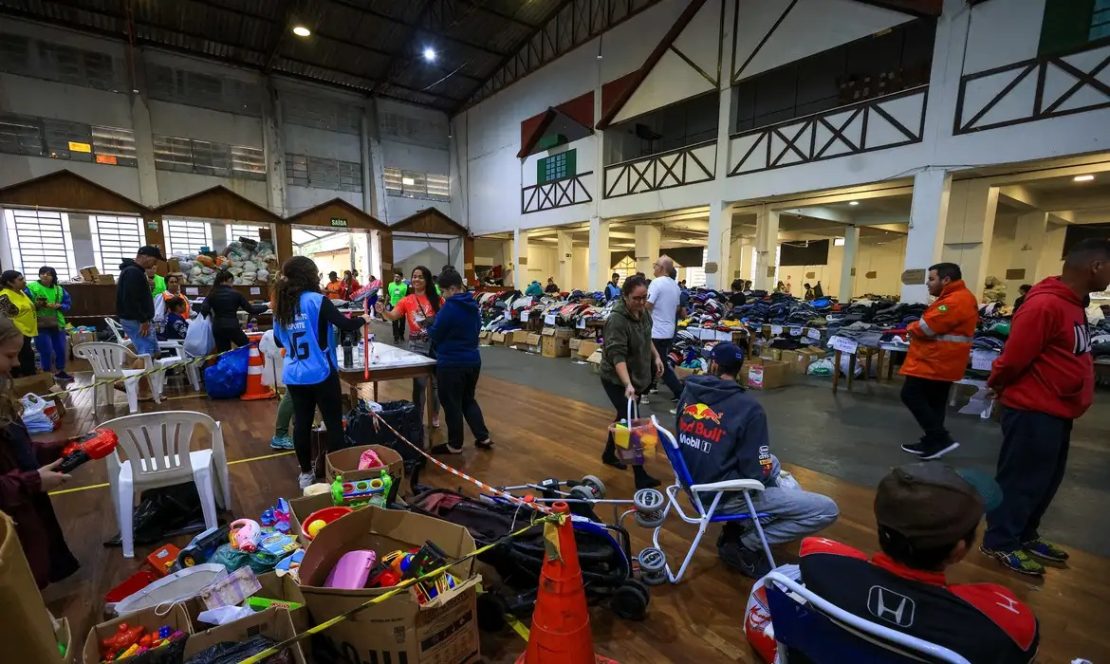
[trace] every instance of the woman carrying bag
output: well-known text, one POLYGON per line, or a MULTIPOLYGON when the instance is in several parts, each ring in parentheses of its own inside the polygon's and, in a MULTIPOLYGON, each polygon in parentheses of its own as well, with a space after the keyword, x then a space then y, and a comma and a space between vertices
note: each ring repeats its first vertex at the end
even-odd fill
POLYGON ((481 358, 478 348, 481 317, 474 299, 464 288, 461 275, 453 268, 447 267, 439 276, 438 285, 446 301, 428 332, 436 348, 438 392, 447 424, 448 442, 431 448, 434 454, 457 454, 463 451, 464 419, 475 438, 475 447, 489 451, 493 446, 480 406, 474 397, 481 369, 481 358))
MULTIPOLYGON (((603 353, 601 368, 601 384, 616 411, 615 422, 627 418, 630 401, 637 402, 650 386, 653 375, 658 378, 663 372, 663 363, 651 340, 652 321, 646 310, 648 285, 644 277, 634 276, 626 279, 621 290, 622 294, 605 325, 603 353)), ((602 457, 603 463, 622 470, 627 466, 617 458, 614 436, 610 431, 602 457)), ((661 482, 648 474, 641 465, 633 465, 636 489, 657 487, 661 482)))
POLYGON ((336 328, 343 332, 355 332, 371 320, 368 314, 347 318, 319 290, 320 277, 316 264, 308 257, 296 256, 283 263, 281 277, 277 283, 274 312, 274 339, 278 346, 286 349, 282 378, 293 401, 294 436, 293 444, 300 469, 298 481, 301 490, 316 481, 312 466, 311 431, 315 411, 319 408, 327 433, 327 448, 329 452, 343 448, 342 398, 336 358, 336 328))
POLYGON ((74 378, 65 372, 67 335, 65 329, 66 321, 62 313, 70 309, 71 303, 69 294, 59 285, 56 270, 48 265, 40 268, 38 281, 29 283, 28 289, 36 304, 36 311, 38 326, 37 345, 43 370, 48 373, 52 372, 57 379, 70 382, 74 378))
POLYGON ((225 270, 217 274, 212 288, 205 300, 198 308, 199 312, 211 318, 216 351, 221 353, 230 349, 233 342, 238 347, 243 347, 250 343, 240 324, 237 313, 242 310, 253 316, 263 313, 266 309, 266 305, 251 305, 241 293, 232 287, 234 276, 225 270))
MULTIPOLYGON (((409 333, 408 350, 430 357, 434 357, 431 341, 427 333, 442 305, 442 298, 436 294, 431 270, 424 266, 418 266, 412 271, 410 292, 391 310, 386 312, 383 302, 379 301, 375 306, 375 310, 387 320, 391 321, 406 318, 409 333)), ((412 400, 418 413, 424 408, 426 388, 428 378, 413 378, 412 400)), ((439 428, 439 404, 436 379, 432 377, 432 427, 439 428)))
POLYGON ((12 366, 11 375, 16 378, 32 376, 36 374, 32 341, 38 334, 37 308, 26 292, 26 281, 22 273, 14 270, 8 270, 0 274, 0 312, 8 316, 23 336, 23 344, 18 356, 19 364, 12 366))

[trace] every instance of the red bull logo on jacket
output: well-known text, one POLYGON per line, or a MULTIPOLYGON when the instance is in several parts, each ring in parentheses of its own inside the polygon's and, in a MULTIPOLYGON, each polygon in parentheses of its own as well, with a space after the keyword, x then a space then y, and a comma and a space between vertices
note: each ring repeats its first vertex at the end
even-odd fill
POLYGON ((703 403, 689 404, 683 408, 678 423, 680 431, 680 441, 706 452, 710 443, 719 443, 726 431, 722 424, 724 414, 720 413, 703 403))

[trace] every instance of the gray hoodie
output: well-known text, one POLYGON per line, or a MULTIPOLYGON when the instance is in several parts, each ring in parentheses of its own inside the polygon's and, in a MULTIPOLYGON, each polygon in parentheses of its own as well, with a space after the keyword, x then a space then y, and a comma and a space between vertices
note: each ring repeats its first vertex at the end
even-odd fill
POLYGON ((757 479, 772 486, 772 462, 766 416, 763 407, 734 381, 704 375, 688 377, 677 408, 676 429, 682 455, 695 483, 707 483, 737 479, 757 479))

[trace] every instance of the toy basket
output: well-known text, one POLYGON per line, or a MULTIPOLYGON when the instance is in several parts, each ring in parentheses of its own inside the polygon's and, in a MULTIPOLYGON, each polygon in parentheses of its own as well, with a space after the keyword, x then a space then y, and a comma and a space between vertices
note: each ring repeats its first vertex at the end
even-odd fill
POLYGON ((658 447, 658 433, 651 419, 638 417, 638 409, 634 409, 634 400, 630 399, 628 403, 628 410, 626 419, 610 424, 609 430, 614 439, 617 457, 622 461, 634 465, 642 465, 647 457, 655 455, 658 447))

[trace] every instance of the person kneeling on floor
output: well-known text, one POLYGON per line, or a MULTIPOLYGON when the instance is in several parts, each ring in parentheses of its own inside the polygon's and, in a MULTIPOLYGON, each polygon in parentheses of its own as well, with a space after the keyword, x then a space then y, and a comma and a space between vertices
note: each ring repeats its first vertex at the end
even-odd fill
POLYGON ((874 507, 881 552, 870 558, 857 549, 823 538, 806 538, 801 547, 800 578, 807 588, 838 607, 871 622, 950 649, 972 662, 1027 663, 1035 658, 1039 639, 1038 621, 1032 611, 1007 588, 993 584, 948 584, 944 571, 964 558, 971 548, 985 507, 977 490, 950 467, 939 462, 919 462, 894 468, 878 485, 874 507))
MULTIPOLYGON (((762 528, 769 545, 792 541, 819 531, 833 523, 839 515, 836 503, 826 496, 780 485, 778 468, 770 449, 766 414, 762 406, 736 382, 744 361, 743 351, 734 344, 725 342, 715 345, 710 354, 709 375, 688 377, 677 408, 677 427, 681 453, 695 484, 701 484, 740 479, 759 479, 767 488, 751 495, 755 510, 769 514, 762 528)), ((748 522, 726 522, 718 541, 718 552, 724 562, 753 578, 758 578, 770 570, 758 533, 748 522)), ((734 514, 748 511, 743 495, 738 492, 724 496, 715 514, 734 514)))

